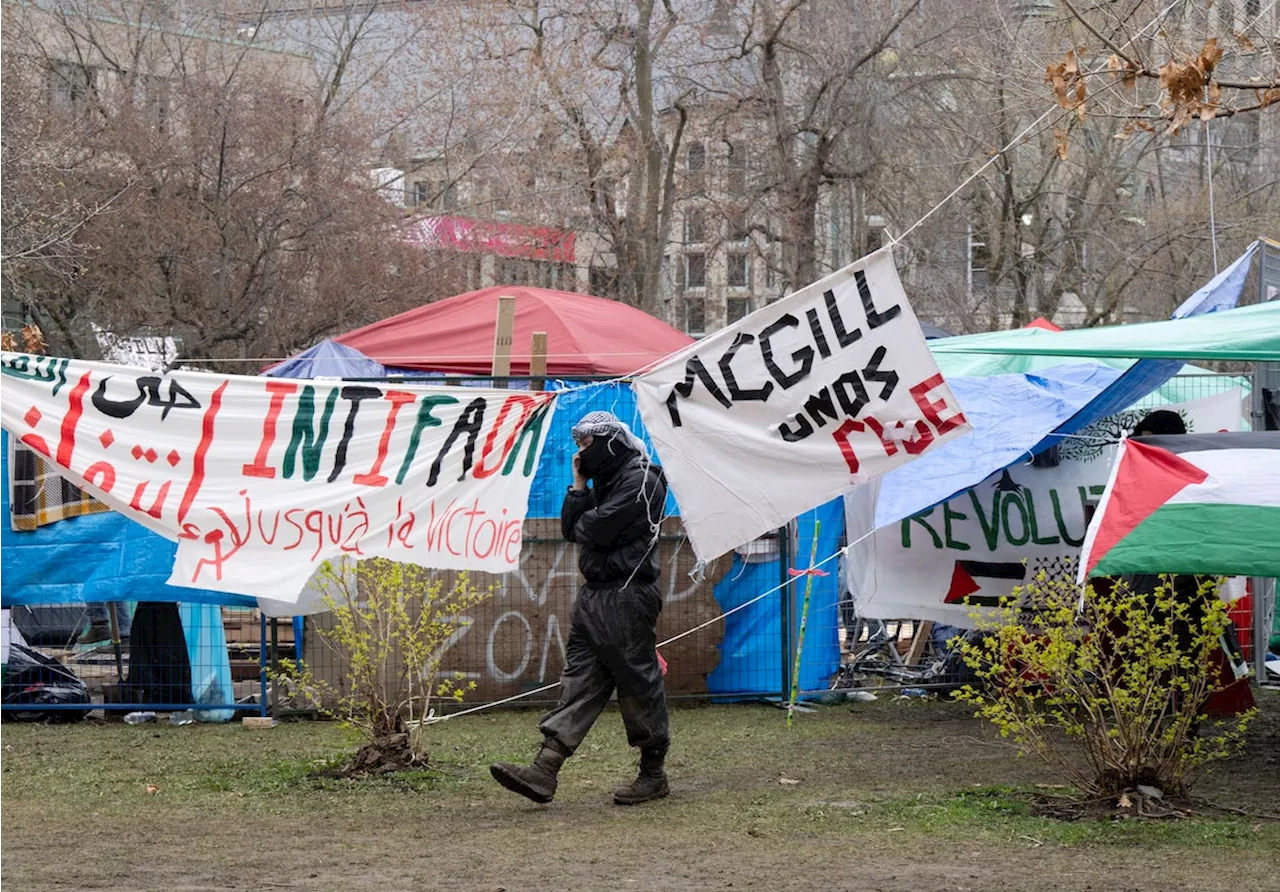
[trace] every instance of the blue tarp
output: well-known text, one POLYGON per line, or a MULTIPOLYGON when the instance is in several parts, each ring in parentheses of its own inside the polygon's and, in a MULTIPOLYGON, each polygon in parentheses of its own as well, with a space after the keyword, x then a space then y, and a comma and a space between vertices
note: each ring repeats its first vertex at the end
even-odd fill
POLYGON ((10 497, 9 436, 7 430, 0 438, 0 599, 5 607, 21 604, 122 601, 182 601, 256 607, 256 598, 167 586, 176 550, 176 545, 115 511, 54 522, 32 531, 15 532, 11 527, 10 497))
MULTIPOLYGON (((894 471, 881 478, 874 525, 883 527, 930 508, 975 485, 1009 465, 1049 449, 1067 436, 1139 402, 1184 369, 1181 360, 1156 359, 1136 361, 1121 373, 1106 364, 1094 361, 1056 365, 1033 374, 951 377, 947 380, 975 431, 894 471)), ((1172 318, 1187 318, 1236 307, 1259 242, 1254 243, 1235 261, 1179 306, 1172 318)), ((1053 338, 1031 330, 999 335, 1053 338)))
MULTIPOLYGON (((1071 421, 1123 377, 1120 371, 1098 363, 1069 363, 1037 374, 1001 375, 982 378, 952 378, 948 382, 974 430, 969 433, 881 477, 876 510, 876 527, 883 527, 932 507, 1032 453, 1033 449, 1046 442, 1046 434, 1071 421)), ((1124 405, 1142 397, 1144 392, 1124 405)))
MULTIPOLYGON (((765 693, 778 692, 783 679, 782 598, 788 594, 784 588, 727 618, 719 663, 706 681, 712 694, 765 693)), ((801 653, 800 689, 804 691, 826 690, 839 664, 838 605, 840 594, 840 568, 835 560, 821 568, 829 575, 813 577, 807 629, 801 653)), ((780 585, 783 571, 778 559, 752 563, 735 553, 731 570, 715 588, 715 596, 722 610, 728 611, 780 585)), ((844 531, 843 499, 838 499, 801 516, 797 521, 798 548, 791 562, 795 569, 807 569, 813 544, 815 521, 820 521, 816 554, 819 562, 839 549, 844 531)), ((805 577, 796 577, 790 587, 791 650, 794 654, 803 604, 805 577)), ((786 678, 790 680, 792 665, 785 667, 786 678)))

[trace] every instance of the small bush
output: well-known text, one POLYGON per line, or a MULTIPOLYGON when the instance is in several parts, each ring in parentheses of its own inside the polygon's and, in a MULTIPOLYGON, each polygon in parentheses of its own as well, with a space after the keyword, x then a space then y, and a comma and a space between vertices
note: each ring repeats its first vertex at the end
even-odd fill
POLYGON ((1226 605, 1216 596, 1216 583, 1204 583, 1193 596, 1177 595, 1167 577, 1154 593, 1134 592, 1121 581, 1113 587, 1081 590, 1068 582, 1050 582, 1042 576, 1016 594, 1016 600, 977 620, 986 635, 962 644, 965 661, 977 674, 981 684, 964 687, 958 696, 978 706, 977 715, 991 721, 1025 753, 1032 753, 1056 768, 1083 793, 1092 797, 1115 796, 1142 783, 1181 796, 1204 768, 1238 750, 1252 713, 1209 725, 1202 711, 1209 694, 1221 688, 1213 656, 1228 625, 1226 605))
POLYGON ((450 588, 420 567, 378 558, 360 561, 351 573, 325 563, 317 577, 333 622, 315 633, 346 669, 340 687, 318 678, 307 664, 284 660, 278 677, 296 689, 320 711, 358 732, 364 743, 350 770, 357 774, 403 769, 427 763, 427 751, 424 732, 437 698, 460 701, 476 683, 461 684, 462 676, 439 679, 439 667, 450 639, 456 632, 460 615, 491 595, 472 586, 465 572, 458 575, 450 588))

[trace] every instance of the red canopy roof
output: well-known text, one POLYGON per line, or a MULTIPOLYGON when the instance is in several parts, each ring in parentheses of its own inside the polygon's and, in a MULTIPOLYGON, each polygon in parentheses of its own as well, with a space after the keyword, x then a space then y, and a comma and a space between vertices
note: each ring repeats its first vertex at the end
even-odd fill
POLYGON ((1023 327, 1033 329, 1040 329, 1052 332, 1060 332, 1064 330, 1052 322, 1042 317, 1038 317, 1023 327))
POLYGON ((625 375, 686 346, 693 339, 673 327, 627 304, 588 295, 522 286, 495 286, 434 302, 337 337, 338 342, 354 348, 387 367, 481 375, 491 373, 498 298, 512 295, 517 301, 510 374, 528 375, 532 332, 540 331, 548 333, 548 376, 569 377, 580 375, 625 375))

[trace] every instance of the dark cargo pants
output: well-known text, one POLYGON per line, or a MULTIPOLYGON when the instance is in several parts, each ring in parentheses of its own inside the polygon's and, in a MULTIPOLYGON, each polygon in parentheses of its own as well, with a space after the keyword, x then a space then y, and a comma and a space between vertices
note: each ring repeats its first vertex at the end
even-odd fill
POLYGON ((663 679, 656 652, 656 624, 662 605, 657 585, 634 585, 621 589, 580 588, 574 606, 558 705, 543 718, 539 728, 545 736, 553 737, 570 753, 576 750, 609 701, 615 687, 629 744, 643 749, 666 749, 669 741, 668 716, 663 679))

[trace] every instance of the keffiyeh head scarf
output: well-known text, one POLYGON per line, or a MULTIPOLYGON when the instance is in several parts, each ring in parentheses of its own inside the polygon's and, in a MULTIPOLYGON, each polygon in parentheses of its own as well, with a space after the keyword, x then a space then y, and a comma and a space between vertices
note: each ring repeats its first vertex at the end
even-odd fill
POLYGON ((585 436, 601 437, 619 441, 630 449, 639 454, 647 460, 649 456, 647 445, 631 429, 628 425, 608 411, 594 411, 585 415, 572 429, 573 440, 580 445, 585 436))

